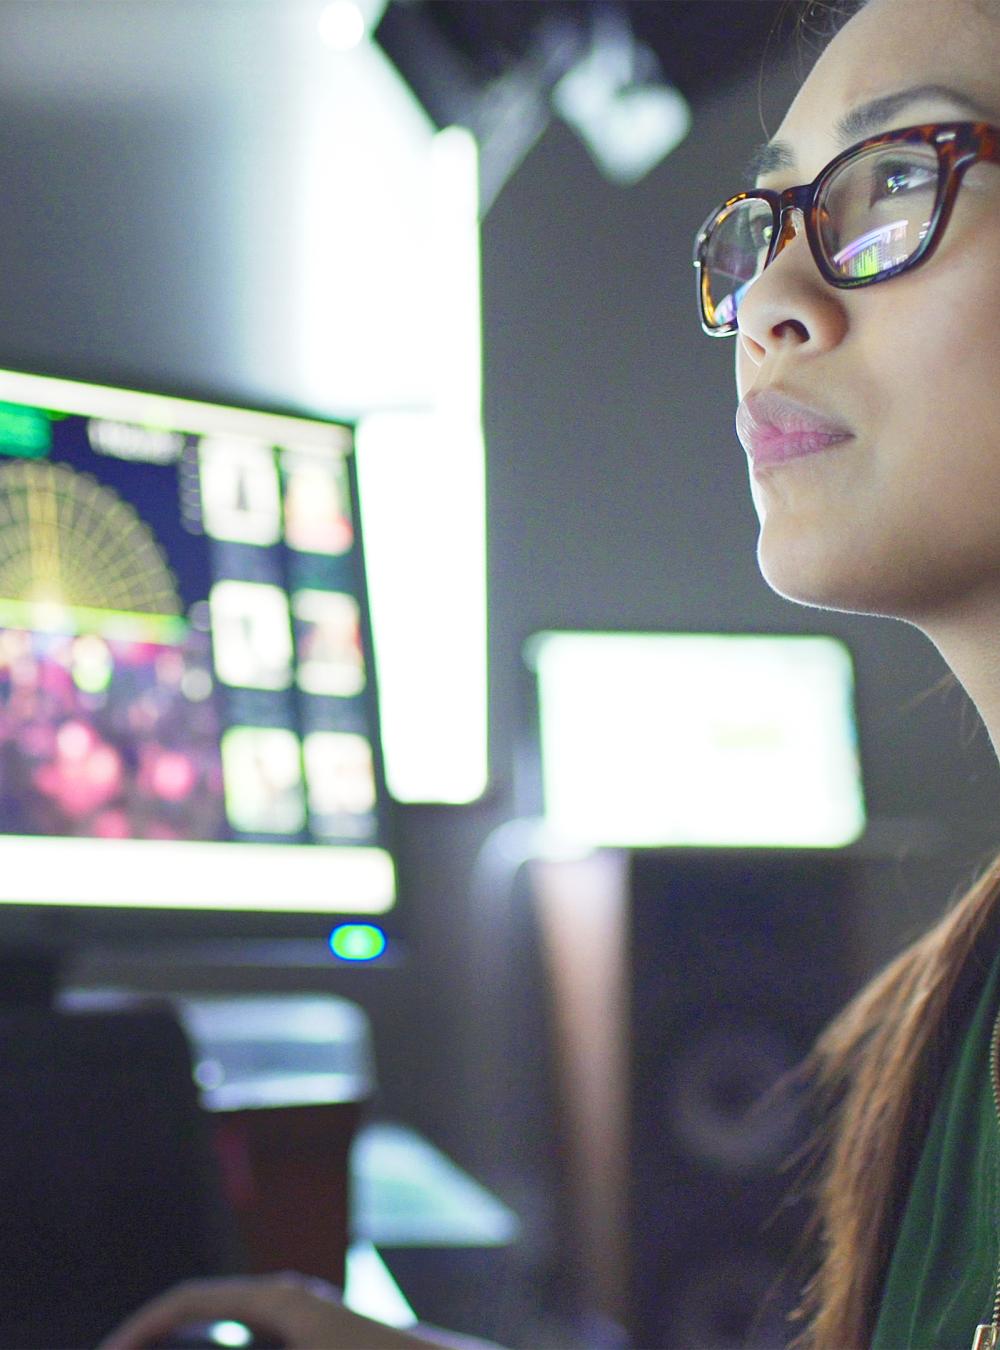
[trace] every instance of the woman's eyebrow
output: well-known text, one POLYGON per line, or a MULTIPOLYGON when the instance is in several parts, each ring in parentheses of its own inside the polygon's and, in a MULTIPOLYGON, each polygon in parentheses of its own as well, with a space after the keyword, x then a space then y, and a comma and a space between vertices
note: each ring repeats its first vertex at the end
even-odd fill
MULTIPOLYGON (((834 128, 837 142, 844 147, 875 133, 911 103, 931 100, 946 101, 972 115, 977 120, 993 122, 995 115, 971 98, 947 86, 933 83, 909 87, 895 93, 877 97, 853 109, 840 119, 834 128)), ((744 171, 744 182, 752 187, 760 176, 776 171, 795 167, 795 157, 790 144, 780 141, 770 141, 755 150, 744 171)))
POLYGON ((795 158, 788 143, 780 141, 771 141, 758 146, 752 154, 743 171, 744 186, 749 189, 753 188, 760 177, 781 169, 792 169, 795 164, 795 158))

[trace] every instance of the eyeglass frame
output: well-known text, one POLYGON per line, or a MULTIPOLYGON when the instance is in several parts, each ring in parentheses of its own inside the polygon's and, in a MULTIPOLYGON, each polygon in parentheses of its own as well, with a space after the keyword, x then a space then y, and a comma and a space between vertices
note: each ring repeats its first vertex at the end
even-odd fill
POLYGON ((950 122, 915 125, 870 137, 842 151, 823 168, 809 184, 794 186, 779 191, 757 188, 734 195, 709 214, 695 239, 693 262, 696 269, 697 299, 703 332, 712 337, 732 336, 739 331, 738 316, 721 325, 708 325, 704 295, 705 259, 711 235, 723 216, 743 200, 761 200, 770 206, 773 219, 773 234, 763 266, 753 281, 758 280, 777 254, 786 230, 786 219, 793 209, 801 213, 810 250, 823 279, 837 289, 849 290, 883 282, 910 270, 933 256, 950 218, 965 169, 980 161, 1000 163, 1000 128, 985 122, 950 122), (902 262, 869 276, 851 277, 834 272, 827 262, 820 240, 818 198, 824 186, 845 163, 868 150, 897 143, 930 145, 938 153, 938 182, 935 205, 924 236, 912 254, 902 262))

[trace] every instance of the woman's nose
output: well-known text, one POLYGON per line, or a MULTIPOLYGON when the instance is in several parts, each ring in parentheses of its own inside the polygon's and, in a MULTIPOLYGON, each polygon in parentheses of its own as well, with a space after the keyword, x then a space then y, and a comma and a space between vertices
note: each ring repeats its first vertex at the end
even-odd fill
POLYGON ((738 314, 740 348, 755 365, 760 366, 769 354, 789 345, 799 346, 810 353, 826 350, 840 341, 846 330, 846 313, 843 294, 824 280, 811 253, 802 210, 790 207, 781 216, 777 246, 769 264, 743 295, 738 314))

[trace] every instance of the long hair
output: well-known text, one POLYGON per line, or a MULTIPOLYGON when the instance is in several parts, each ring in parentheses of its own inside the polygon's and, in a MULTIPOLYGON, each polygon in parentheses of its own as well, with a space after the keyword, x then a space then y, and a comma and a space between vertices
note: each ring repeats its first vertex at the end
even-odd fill
POLYGON ((825 1112, 812 1230, 820 1252, 818 1268, 806 1288, 798 1315, 808 1323, 794 1344, 802 1350, 862 1350, 870 1344, 895 1235, 955 1036, 977 995, 1000 940, 1000 856, 971 889, 934 927, 907 949, 853 999, 821 1035, 805 1067, 825 1112))

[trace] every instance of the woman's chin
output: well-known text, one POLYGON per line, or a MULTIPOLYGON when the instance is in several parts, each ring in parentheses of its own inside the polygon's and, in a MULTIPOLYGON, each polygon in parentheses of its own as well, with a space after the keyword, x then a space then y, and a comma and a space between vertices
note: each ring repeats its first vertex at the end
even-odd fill
POLYGON ((886 597, 882 595, 871 574, 858 567, 856 558, 850 563, 841 558, 822 557, 812 550, 773 550, 766 547, 763 535, 758 550, 758 564, 763 579, 776 594, 797 604, 831 610, 864 613, 886 613, 886 597))
POLYGON ((873 531, 854 530, 850 537, 833 537, 834 532, 777 530, 770 521, 761 529, 756 558, 763 579, 777 595, 803 606, 899 619, 928 632, 948 613, 956 614, 966 607, 987 604, 992 612, 1000 603, 1000 545, 994 547, 994 556, 984 559, 989 546, 981 540, 974 549, 934 549, 919 537, 886 531, 880 539, 873 538, 873 531))

